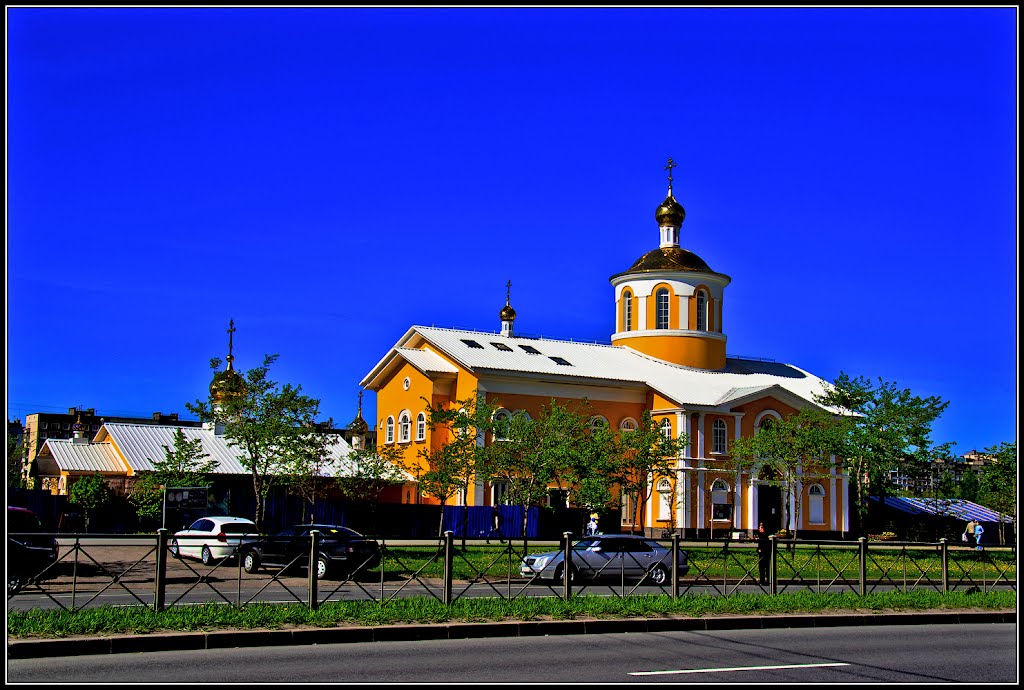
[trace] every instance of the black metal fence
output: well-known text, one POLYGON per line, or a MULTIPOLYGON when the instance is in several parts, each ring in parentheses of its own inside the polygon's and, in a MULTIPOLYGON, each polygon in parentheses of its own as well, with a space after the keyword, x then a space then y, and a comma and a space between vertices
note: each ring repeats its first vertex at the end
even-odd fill
MULTIPOLYGON (((564 533, 560 542, 537 542, 526 538, 487 545, 478 539, 462 547, 451 530, 438 540, 373 540, 374 551, 350 556, 345 568, 331 577, 318 577, 322 535, 315 531, 295 544, 289 559, 267 567, 246 557, 256 536, 215 544, 215 552, 187 555, 189 539, 161 530, 155 535, 59 535, 65 542, 56 561, 38 564, 8 563, 8 601, 22 608, 45 607, 73 610, 106 604, 142 606, 156 610, 191 604, 217 602, 239 607, 262 601, 289 601, 315 608, 328 601, 365 600, 385 605, 401 597, 426 596, 448 604, 465 597, 487 596, 507 599, 540 596, 663 594, 674 597, 690 594, 730 595, 740 592, 774 594, 797 591, 869 593, 888 590, 941 592, 1003 588, 1016 591, 1016 553, 1012 547, 989 547, 979 550, 943 540, 934 543, 801 541, 772 539, 762 562, 754 544, 728 541, 682 542, 678 535, 661 541, 655 554, 626 550, 610 553, 596 566, 574 551, 572 533, 564 533), (562 567, 533 569, 539 550, 562 567), (767 570, 762 581, 760 564, 767 570), (11 580, 16 570, 21 581, 11 580)), ((14 534, 10 539, 42 536, 14 534)))

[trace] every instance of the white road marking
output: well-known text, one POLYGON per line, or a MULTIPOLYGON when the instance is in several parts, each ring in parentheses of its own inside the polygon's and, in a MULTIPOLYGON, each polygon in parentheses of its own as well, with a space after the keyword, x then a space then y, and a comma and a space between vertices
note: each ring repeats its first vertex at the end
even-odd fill
POLYGON ((629 675, 638 676, 700 673, 725 672, 761 670, 774 670, 785 669, 848 666, 848 663, 819 663, 815 664, 798 664, 742 667, 720 668, 692 669, 637 672, 630 672, 629 675))

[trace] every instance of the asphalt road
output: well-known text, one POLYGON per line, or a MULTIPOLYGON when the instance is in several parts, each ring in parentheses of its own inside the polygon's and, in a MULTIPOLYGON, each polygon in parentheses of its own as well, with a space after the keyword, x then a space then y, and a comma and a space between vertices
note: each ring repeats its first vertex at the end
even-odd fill
POLYGON ((8 660, 7 681, 18 683, 448 683, 483 684, 506 683, 774 683, 1012 683, 1018 680, 1015 624, 935 624, 651 633, 628 633, 461 640, 363 643, 293 647, 271 647, 8 660))

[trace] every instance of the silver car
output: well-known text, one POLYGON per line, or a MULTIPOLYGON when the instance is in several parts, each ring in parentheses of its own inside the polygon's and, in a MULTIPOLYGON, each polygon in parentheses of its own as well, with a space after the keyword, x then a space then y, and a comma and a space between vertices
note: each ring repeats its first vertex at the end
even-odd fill
MULTIPOLYGON (((572 547, 570 581, 597 579, 603 577, 625 577, 631 579, 645 578, 651 582, 659 585, 669 581, 672 570, 672 550, 651 539, 633 535, 612 534, 589 536, 574 543, 572 547)), ((523 577, 545 579, 561 582, 565 572, 563 551, 559 550, 526 556, 521 563, 520 572, 523 577)), ((683 576, 688 570, 688 555, 680 549, 678 557, 678 573, 683 576)))

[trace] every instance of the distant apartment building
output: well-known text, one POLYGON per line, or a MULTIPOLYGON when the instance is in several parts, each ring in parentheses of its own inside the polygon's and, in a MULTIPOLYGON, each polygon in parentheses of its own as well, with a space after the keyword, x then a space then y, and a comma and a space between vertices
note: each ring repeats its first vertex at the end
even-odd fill
POLYGON ((104 422, 162 425, 172 425, 184 427, 200 427, 201 421, 179 420, 177 413, 168 413, 155 412, 148 418, 97 414, 95 408, 82 408, 72 407, 65 413, 40 412, 27 415, 22 434, 24 449, 23 475, 28 486, 33 486, 38 473, 36 459, 44 443, 49 439, 72 439, 76 425, 82 425, 85 437, 91 437, 97 433, 104 422))
POLYGON ((947 472, 951 478, 952 482, 956 485, 960 484, 967 472, 972 472, 979 476, 989 459, 985 454, 972 450, 960 457, 943 459, 938 459, 932 462, 927 473, 916 475, 909 472, 904 468, 896 468, 890 471, 890 480, 897 489, 912 494, 926 494, 935 490, 947 472))

